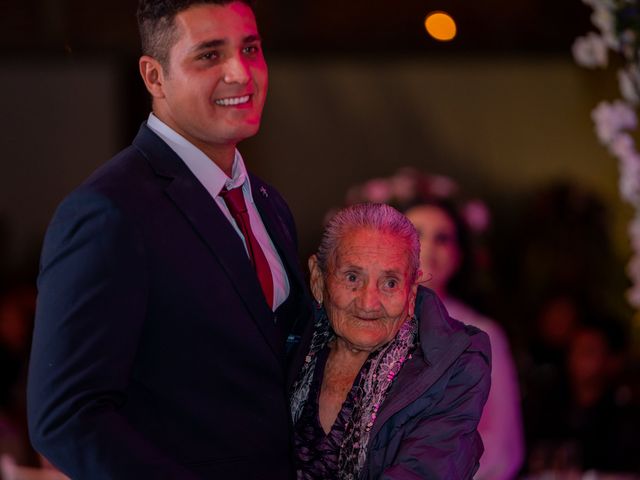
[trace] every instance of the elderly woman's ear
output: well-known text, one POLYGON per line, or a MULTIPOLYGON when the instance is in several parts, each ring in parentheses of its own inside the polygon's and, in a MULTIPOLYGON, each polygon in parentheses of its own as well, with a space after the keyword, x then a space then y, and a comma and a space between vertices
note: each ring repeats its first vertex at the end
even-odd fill
POLYGON ((411 291, 409 295, 409 305, 408 312, 409 316, 414 316, 415 312, 415 306, 417 294, 417 290, 420 283, 420 280, 422 276, 422 271, 418 270, 415 280, 411 286, 411 291))
POLYGON ((308 265, 310 272, 310 285, 312 294, 315 300, 321 305, 323 301, 324 283, 323 275, 320 269, 316 255, 315 254, 310 256, 308 261, 308 265))
POLYGON ((415 306, 417 294, 417 291, 419 284, 417 281, 411 286, 411 291, 409 297, 409 307, 408 312, 409 316, 414 316, 415 314, 415 306))

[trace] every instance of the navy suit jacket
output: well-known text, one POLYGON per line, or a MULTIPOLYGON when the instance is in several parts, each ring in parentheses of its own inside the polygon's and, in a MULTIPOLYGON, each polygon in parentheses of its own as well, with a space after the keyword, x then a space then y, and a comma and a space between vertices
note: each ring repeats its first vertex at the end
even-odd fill
POLYGON ((307 295, 299 268, 294 221, 284 200, 273 188, 251 175, 254 201, 286 267, 291 286, 290 298, 275 314, 269 309, 240 238, 216 204, 188 168, 163 141, 143 124, 133 144, 107 163, 61 203, 48 229, 42 252, 37 310, 28 385, 28 409, 30 433, 34 447, 73 479, 207 479, 211 478, 286 479, 292 475, 289 407, 285 385, 285 340, 296 318, 304 318, 307 295))

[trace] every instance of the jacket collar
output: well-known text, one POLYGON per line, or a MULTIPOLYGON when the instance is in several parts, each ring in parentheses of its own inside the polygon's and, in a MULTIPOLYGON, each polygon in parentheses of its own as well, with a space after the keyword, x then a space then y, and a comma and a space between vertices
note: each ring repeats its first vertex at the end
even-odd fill
POLYGON ((463 350, 469 345, 470 341, 464 330, 464 325, 451 319, 442 302, 433 291, 424 287, 419 287, 416 302, 416 310, 419 321, 419 338, 424 362, 431 366, 440 364, 452 347, 451 343, 455 342, 463 350))
POLYGON ((444 306, 433 291, 419 286, 415 309, 419 324, 419 349, 413 355, 412 359, 406 362, 396 380, 382 406, 371 433, 370 439, 373 440, 386 421, 396 413, 415 401, 438 380, 441 376, 471 344, 471 340, 466 332, 463 324, 450 318, 444 306))

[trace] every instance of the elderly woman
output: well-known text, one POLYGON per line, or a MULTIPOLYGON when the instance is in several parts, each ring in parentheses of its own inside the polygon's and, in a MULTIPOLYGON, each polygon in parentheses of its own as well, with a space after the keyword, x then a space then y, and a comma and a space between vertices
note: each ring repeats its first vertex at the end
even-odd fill
POLYGON ((331 219, 322 238, 318 253, 310 258, 311 288, 317 304, 314 330, 302 347, 306 355, 299 377, 293 386, 291 399, 298 479, 471 479, 483 449, 477 426, 490 386, 490 347, 486 335, 479 330, 451 319, 433 292, 417 285, 419 266, 419 241, 417 231, 404 216, 391 207, 379 204, 360 204, 343 209, 331 219))

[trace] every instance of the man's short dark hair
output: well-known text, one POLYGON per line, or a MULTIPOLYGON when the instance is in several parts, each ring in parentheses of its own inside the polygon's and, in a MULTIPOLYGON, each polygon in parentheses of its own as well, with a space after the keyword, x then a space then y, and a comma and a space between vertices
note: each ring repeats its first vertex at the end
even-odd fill
POLYGON ((155 58, 166 70, 169 60, 169 52, 175 41, 176 28, 175 21, 175 16, 181 12, 195 5, 211 4, 224 5, 238 1, 246 4, 253 9, 255 8, 255 0, 140 0, 138 6, 137 19, 143 54, 155 58))

